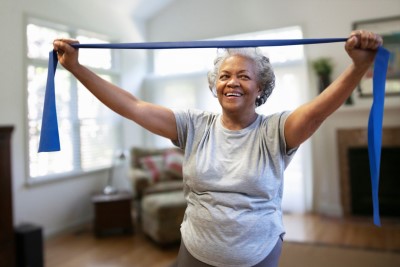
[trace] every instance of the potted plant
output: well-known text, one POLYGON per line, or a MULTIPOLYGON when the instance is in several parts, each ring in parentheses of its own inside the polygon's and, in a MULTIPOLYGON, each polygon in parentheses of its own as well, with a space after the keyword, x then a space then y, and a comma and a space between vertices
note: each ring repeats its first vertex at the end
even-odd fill
POLYGON ((319 80, 319 84, 318 85, 319 89, 319 93, 321 93, 324 89, 330 85, 331 81, 331 76, 333 69, 333 64, 331 58, 323 57, 320 58, 315 60, 312 63, 313 68, 317 75, 319 80))
MULTIPOLYGON (((320 93, 331 84, 331 75, 333 71, 333 64, 331 58, 323 57, 320 58, 315 60, 312 63, 313 68, 317 75, 319 84, 318 85, 319 89, 319 93, 320 93)), ((353 104, 353 100, 351 94, 347 99, 345 103, 346 105, 350 105, 353 104)))

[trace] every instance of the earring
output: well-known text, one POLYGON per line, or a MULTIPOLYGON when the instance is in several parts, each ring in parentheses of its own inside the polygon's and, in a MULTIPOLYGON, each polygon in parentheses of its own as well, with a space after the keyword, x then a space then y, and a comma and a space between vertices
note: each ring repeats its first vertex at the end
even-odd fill
POLYGON ((263 100, 260 95, 258 95, 255 102, 256 106, 257 107, 263 104, 263 100))
POLYGON ((258 95, 256 99, 256 107, 260 106, 261 104, 261 96, 258 95))

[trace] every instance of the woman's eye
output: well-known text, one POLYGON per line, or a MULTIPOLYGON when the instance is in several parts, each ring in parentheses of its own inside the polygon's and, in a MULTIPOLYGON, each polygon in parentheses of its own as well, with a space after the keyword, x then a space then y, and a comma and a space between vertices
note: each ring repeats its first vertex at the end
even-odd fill
POLYGON ((245 75, 241 75, 239 78, 243 80, 249 80, 250 79, 249 76, 245 75))
POLYGON ((225 75, 220 75, 219 79, 221 80, 225 80, 228 79, 228 75, 224 74, 225 75))

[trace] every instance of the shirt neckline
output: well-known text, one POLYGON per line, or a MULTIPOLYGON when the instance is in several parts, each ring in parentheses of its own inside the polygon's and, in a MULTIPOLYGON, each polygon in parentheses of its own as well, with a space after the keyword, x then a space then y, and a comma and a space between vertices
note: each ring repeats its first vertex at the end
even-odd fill
POLYGON ((249 131, 255 128, 256 125, 261 117, 260 114, 256 113, 257 115, 256 119, 248 126, 242 129, 238 130, 231 130, 226 128, 222 123, 222 114, 218 114, 217 120, 217 124, 218 126, 223 132, 231 134, 241 134, 249 131))

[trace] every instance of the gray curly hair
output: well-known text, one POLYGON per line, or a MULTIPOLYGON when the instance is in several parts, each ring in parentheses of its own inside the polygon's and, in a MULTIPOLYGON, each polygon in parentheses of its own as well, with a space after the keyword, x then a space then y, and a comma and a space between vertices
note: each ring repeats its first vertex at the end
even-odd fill
POLYGON ((265 103, 268 98, 271 94, 275 86, 275 76, 272 67, 268 58, 263 55, 259 48, 231 48, 227 49, 218 49, 218 54, 214 61, 214 68, 208 72, 208 79, 209 87, 212 93, 216 96, 216 84, 219 71, 220 67, 225 60, 229 57, 235 55, 240 55, 250 59, 254 61, 256 65, 257 77, 259 85, 262 90, 260 97, 256 99, 255 105, 257 107, 265 103))

